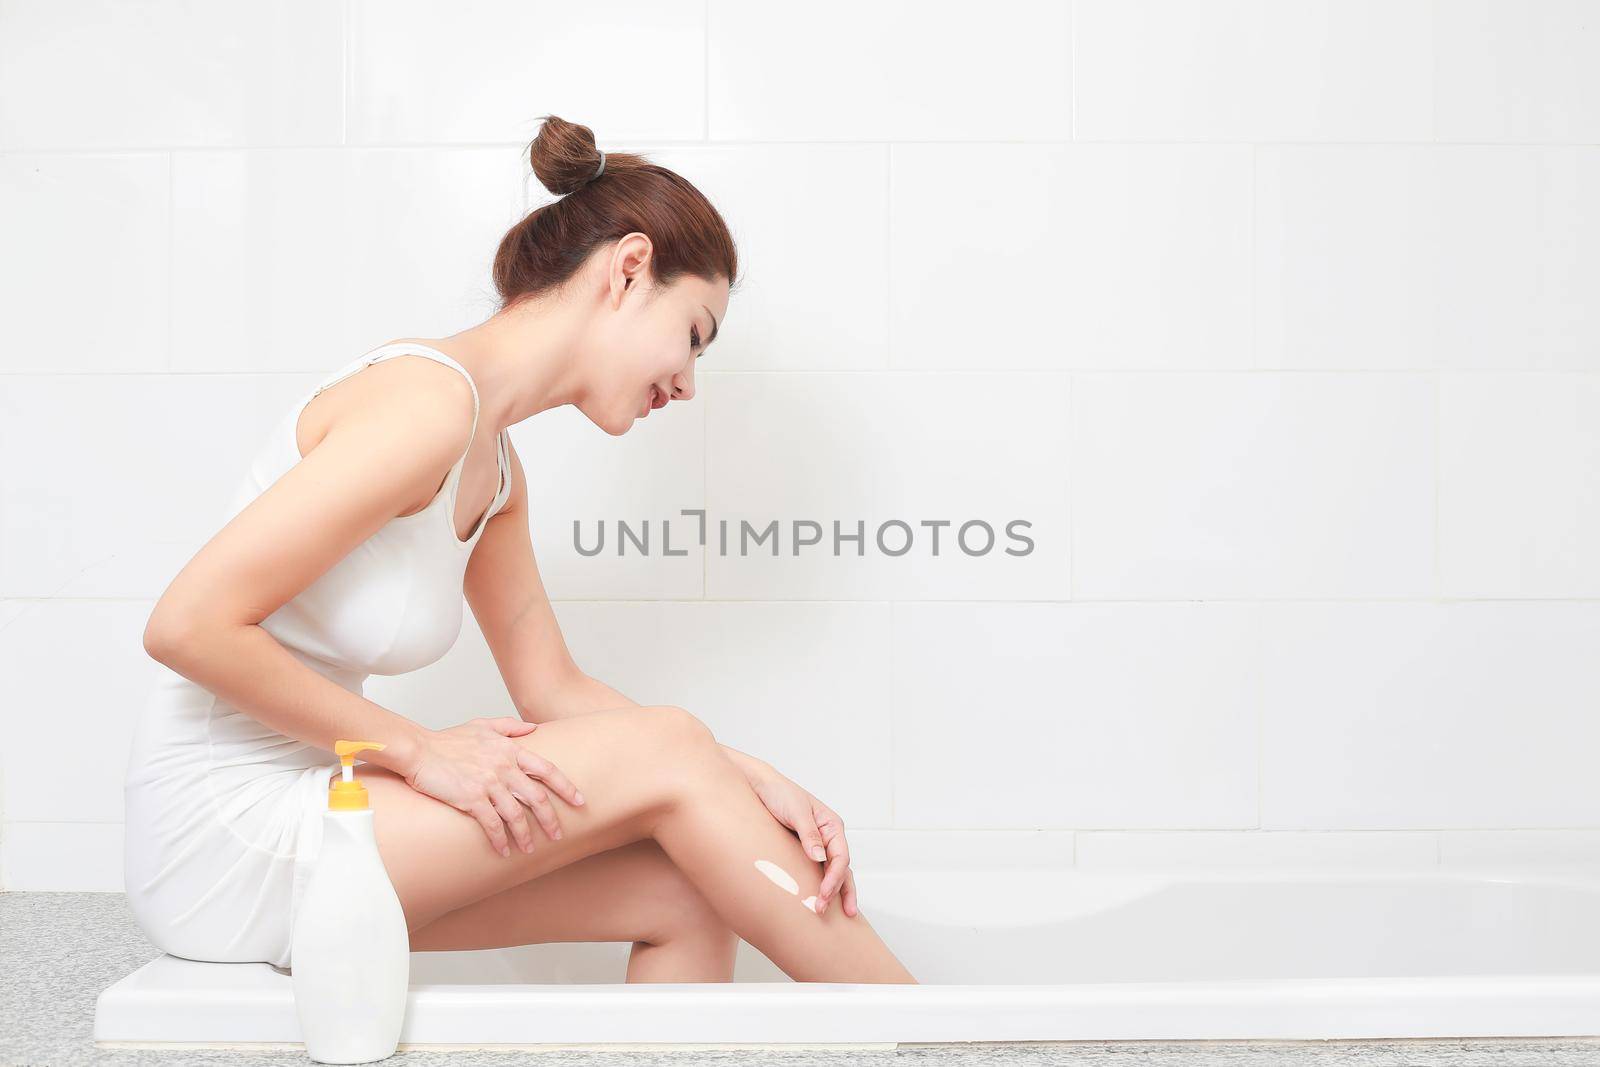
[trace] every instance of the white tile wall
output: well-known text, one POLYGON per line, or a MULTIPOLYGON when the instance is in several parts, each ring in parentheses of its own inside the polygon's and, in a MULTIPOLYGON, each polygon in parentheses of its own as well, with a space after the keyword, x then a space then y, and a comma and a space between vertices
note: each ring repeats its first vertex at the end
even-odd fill
MULTIPOLYGON (((262 436, 311 382, 381 340, 455 332, 492 311, 488 266, 503 229, 542 197, 523 152, 546 112, 590 125, 608 151, 641 151, 703 188, 733 227, 744 276, 693 402, 611 439, 571 409, 514 428, 534 504, 532 534, 563 631, 583 667, 639 701, 688 706, 730 744, 764 757, 841 810, 862 860, 947 866, 1535 866, 1597 863, 1600 532, 1600 25, 1588 0, 1009 0, 984 7, 901 2, 792 10, 715 0, 557 8, 516 2, 0 0, 0 796, 0 888, 120 888, 120 787, 129 733, 154 675, 138 641, 152 603, 215 524, 262 436), (780 522, 780 550, 738 551, 739 522, 780 522), (615 554, 616 521, 651 525, 652 554, 615 554), (573 520, 612 536, 599 558, 576 551, 573 520), (821 522, 825 545, 793 552, 795 520, 821 522), (831 552, 832 519, 866 540, 831 552)), ((368 683, 372 698, 435 726, 512 707, 470 615, 455 651, 422 672, 368 683)))
POLYGON ((1600 140, 1600 65, 1593 61, 1600 48, 1600 23, 1591 0, 1435 0, 1433 7, 1435 42, 1435 128, 1440 139, 1485 142, 1595 143, 1600 140))
POLYGON ((1594 190, 1600 183, 1600 147, 1483 145, 1259 146, 1256 175, 1256 337, 1261 366, 1301 369, 1600 369, 1600 321, 1588 296, 1600 288, 1600 217, 1596 216, 1594 190))
POLYGON ((1409 141, 1429 139, 1432 118, 1430 71, 1434 47, 1428 0, 1310 0, 1294 3, 1258 0, 1074 0, 1074 133, 1080 140, 1199 141, 1409 141))
POLYGON ((1071 136, 1073 70, 1070 4, 1061 0, 994 0, 979 13, 962 4, 888 0, 867 4, 828 0, 808 4, 803 12, 781 5, 707 0, 707 136, 718 141, 1061 141, 1071 136))
POLYGON ((1441 378, 1439 515, 1441 593, 1446 596, 1506 599, 1553 599, 1600 596, 1600 432, 1600 374, 1506 372, 1491 374, 1448 374, 1441 378))
POLYGON ((266 145, 340 144, 343 127, 344 4, 318 0, 282 0, 268 5, 236 2, 194 4, 181 0, 146 0, 132 4, 116 0, 6 0, 0 7, 0 149, 103 150, 131 147, 232 147, 248 149, 266 145))
POLYGON ((1075 376, 1072 413, 1073 593, 1088 599, 1151 599, 1414 598, 1434 595, 1435 383, 1426 374, 1248 373, 1139 374, 1099 372, 1075 376))
POLYGON ((495 147, 390 149, 330 148, 176 152, 173 158, 173 277, 171 366, 186 371, 330 370, 377 343, 401 336, 443 336, 493 313, 496 300, 489 270, 500 235, 524 213, 523 171, 528 163, 512 145, 495 147))
POLYGON ((898 368, 1162 369, 1250 367, 1250 147, 1234 145, 1113 145, 1027 144, 977 146, 945 143, 894 145, 890 154, 891 365, 898 368))
POLYGON ((5 744, 0 747, 0 799, 7 822, 118 822, 122 816, 123 779, 138 705, 130 696, 152 688, 161 669, 144 653, 141 637, 152 600, 65 598, 28 602, 0 629, 0 677, 7 679, 5 744))
POLYGON ((513 0, 452 4, 426 0, 343 0, 348 12, 345 143, 428 145, 488 142, 526 145, 538 131, 539 117, 549 112, 592 127, 600 138, 695 140, 705 135, 707 43, 703 0, 623 0, 598 6, 519 3, 513 0))
POLYGON ((902 603, 892 607, 895 825, 931 828, 1243 828, 1257 825, 1257 732, 1260 715, 1256 615, 1249 606, 1232 604, 902 603))
POLYGON ((1263 606, 1261 662, 1263 685, 1261 824, 1266 829, 1474 829, 1580 828, 1600 826, 1600 795, 1590 769, 1600 734, 1600 658, 1592 654, 1600 635, 1600 602, 1483 601, 1300 603, 1263 606))
MULTIPOLYGON (((171 156, 164 153, 45 154, 29 152, 0 152, 0 230, 6 251, 0 257, 0 305, 5 341, 0 367, 7 373, 57 371, 94 374, 166 370, 170 356, 171 249, 170 234, 171 156)), ((7 39, 3 20, 8 9, 0 6, 0 42, 7 39)))

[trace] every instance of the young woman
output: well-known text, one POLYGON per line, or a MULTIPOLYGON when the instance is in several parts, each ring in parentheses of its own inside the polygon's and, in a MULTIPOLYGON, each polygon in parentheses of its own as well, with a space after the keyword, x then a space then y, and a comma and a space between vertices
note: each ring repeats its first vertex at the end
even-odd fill
POLYGON ((355 772, 370 792, 380 853, 402 902, 415 950, 475 949, 554 941, 632 941, 628 981, 728 981, 741 936, 797 981, 914 982, 858 910, 842 820, 822 802, 760 760, 719 744, 701 721, 678 706, 641 707, 580 670, 569 655, 539 577, 529 537, 526 479, 505 428, 545 410, 571 403, 608 434, 620 435, 652 410, 694 397, 695 362, 718 334, 737 272, 735 248, 721 216, 685 179, 636 155, 602 155, 588 129, 548 115, 529 152, 535 176, 560 199, 529 214, 504 236, 493 264, 502 307, 483 323, 440 340, 405 339, 378 346, 333 373, 279 422, 235 498, 229 520, 165 589, 145 628, 145 649, 168 668, 136 730, 126 779, 126 886, 134 915, 159 948, 191 959, 289 964, 291 922, 319 843, 336 738, 380 740, 355 772), (413 671, 444 656, 459 634, 464 591, 522 717, 481 718, 431 731, 362 697, 364 678, 413 671))

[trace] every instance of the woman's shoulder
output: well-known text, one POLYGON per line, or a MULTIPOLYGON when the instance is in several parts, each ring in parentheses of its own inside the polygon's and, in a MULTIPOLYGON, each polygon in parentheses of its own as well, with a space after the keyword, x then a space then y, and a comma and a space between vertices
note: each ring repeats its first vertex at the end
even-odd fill
POLYGON ((380 423, 404 427, 415 438, 441 440, 444 453, 459 452, 471 435, 476 402, 474 386, 461 371, 426 355, 397 351, 322 389, 304 406, 297 430, 297 446, 302 455, 308 454, 335 426, 380 423))

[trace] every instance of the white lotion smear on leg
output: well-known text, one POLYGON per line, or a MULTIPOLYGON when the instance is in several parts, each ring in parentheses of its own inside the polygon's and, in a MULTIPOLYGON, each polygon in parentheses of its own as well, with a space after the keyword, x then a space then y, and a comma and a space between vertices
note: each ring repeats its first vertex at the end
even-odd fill
MULTIPOLYGON (((754 861, 754 866, 772 882, 791 894, 798 896, 799 886, 795 879, 782 867, 768 860, 759 859, 754 861)), ((804 898, 802 904, 815 914, 816 896, 804 898)))

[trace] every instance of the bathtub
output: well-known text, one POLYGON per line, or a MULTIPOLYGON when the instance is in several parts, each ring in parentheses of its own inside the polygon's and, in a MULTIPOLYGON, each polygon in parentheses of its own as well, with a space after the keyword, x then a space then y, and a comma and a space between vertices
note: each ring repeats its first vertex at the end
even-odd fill
MULTIPOLYGON (((1076 1040, 1600 1036, 1600 877, 1586 871, 1512 875, 1489 873, 1143 872, 1048 870, 856 872, 866 916, 922 985, 793 983, 748 944, 742 944, 733 983, 623 984, 627 944, 567 943, 478 952, 414 953, 403 1048, 616 1045, 779 1045, 889 1047, 902 1043, 1076 1040)), ((94 1038, 102 1047, 293 1046, 299 1043, 289 974, 268 964, 212 964, 161 956, 101 993, 94 1038)))

